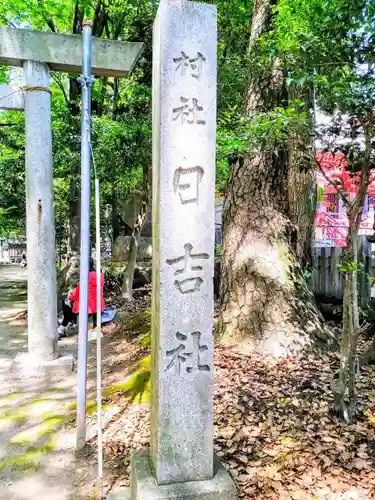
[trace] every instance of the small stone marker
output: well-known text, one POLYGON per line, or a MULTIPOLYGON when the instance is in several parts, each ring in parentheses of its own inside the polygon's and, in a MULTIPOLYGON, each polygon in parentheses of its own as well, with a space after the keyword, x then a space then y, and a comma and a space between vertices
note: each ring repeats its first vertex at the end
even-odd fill
POLYGON ((153 60, 153 240, 152 373, 151 452, 133 456, 131 500, 193 499, 216 500, 232 500, 236 498, 236 489, 229 475, 213 455, 213 375, 212 352, 214 248, 214 217, 216 130, 216 72, 217 26, 215 6, 183 0, 162 0, 154 23, 153 60))

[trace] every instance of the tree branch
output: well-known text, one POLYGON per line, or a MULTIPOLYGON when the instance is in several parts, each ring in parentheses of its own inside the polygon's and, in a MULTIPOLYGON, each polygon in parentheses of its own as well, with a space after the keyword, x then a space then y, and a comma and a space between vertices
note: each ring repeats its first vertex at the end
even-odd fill
POLYGON ((106 11, 103 3, 102 0, 98 0, 98 2, 95 9, 92 27, 92 32, 93 36, 100 37, 102 36, 105 27, 106 11))
POLYGON ((69 100, 66 92, 62 82, 61 81, 60 77, 57 76, 56 73, 52 72, 52 76, 54 80, 57 84, 61 91, 62 91, 64 99, 67 105, 69 105, 69 100))
MULTIPOLYGON (((347 197, 346 192, 345 194, 338 188, 337 184, 332 181, 328 176, 321 166, 316 157, 315 158, 315 163, 318 169, 330 186, 334 187, 336 191, 337 195, 338 195, 345 205, 346 207, 351 208, 351 204, 347 197)), ((341 161, 343 160, 340 160, 340 165, 338 166, 341 166, 341 161)))
POLYGON ((47 25, 50 29, 52 32, 56 33, 58 32, 57 27, 55 23, 51 17, 47 15, 45 10, 44 7, 43 2, 42 0, 38 0, 38 3, 40 7, 42 12, 42 16, 47 25))
POLYGON ((43 16, 43 17, 47 25, 50 29, 52 32, 57 33, 58 31, 56 26, 52 18, 48 18, 44 13, 43 16))
POLYGON ((371 132, 371 126, 362 123, 363 128, 365 137, 365 148, 364 155, 362 163, 360 180, 360 184, 357 196, 353 204, 352 210, 352 214, 353 220, 358 231, 360 225, 363 209, 365 199, 368 189, 369 180, 370 174, 370 161, 372 149, 371 132))
POLYGON ((84 12, 83 8, 80 8, 79 4, 79 0, 75 0, 74 11, 73 22, 72 33, 74 34, 78 34, 82 32, 82 26, 84 14, 84 12))

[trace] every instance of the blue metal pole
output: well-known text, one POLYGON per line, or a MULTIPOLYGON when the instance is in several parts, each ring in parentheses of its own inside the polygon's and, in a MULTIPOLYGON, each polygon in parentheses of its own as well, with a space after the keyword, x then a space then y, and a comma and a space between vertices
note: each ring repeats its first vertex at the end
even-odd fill
POLYGON ((88 318, 88 283, 90 243, 90 166, 91 162, 90 139, 91 90, 91 72, 92 32, 91 24, 84 22, 83 29, 83 74, 81 78, 82 88, 81 147, 81 213, 80 236, 80 297, 79 320, 78 347, 77 388, 77 448, 79 449, 85 446, 86 440, 86 418, 87 364, 88 318))

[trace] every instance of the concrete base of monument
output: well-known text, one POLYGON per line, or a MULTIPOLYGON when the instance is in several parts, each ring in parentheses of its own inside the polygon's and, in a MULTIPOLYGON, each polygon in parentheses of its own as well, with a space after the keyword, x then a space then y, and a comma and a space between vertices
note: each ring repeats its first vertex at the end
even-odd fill
POLYGON ((133 454, 132 461, 132 467, 131 488, 120 488, 109 494, 108 500, 237 500, 237 494, 236 488, 232 479, 228 472, 223 467, 219 459, 215 457, 215 474, 212 479, 203 481, 197 481, 164 485, 157 485, 151 469, 149 457, 147 453, 133 454))
POLYGON ((64 378, 72 372, 74 368, 74 359, 72 355, 58 357, 54 360, 44 361, 38 359, 27 353, 19 353, 12 362, 7 373, 6 378, 8 381, 36 379, 39 380, 44 379, 49 381, 64 378))

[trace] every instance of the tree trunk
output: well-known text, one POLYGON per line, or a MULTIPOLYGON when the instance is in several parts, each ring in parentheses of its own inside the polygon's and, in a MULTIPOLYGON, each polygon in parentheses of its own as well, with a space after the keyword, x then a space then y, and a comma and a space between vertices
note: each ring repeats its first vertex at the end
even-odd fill
POLYGON ((57 275, 57 287, 56 285, 57 294, 58 314, 62 309, 62 302, 63 294, 67 293, 73 290, 77 285, 79 281, 79 257, 75 252, 69 256, 67 261, 63 267, 62 267, 57 275))
POLYGON ((132 231, 129 249, 128 257, 128 261, 124 272, 122 286, 122 297, 127 301, 131 301, 133 297, 133 286, 134 272, 136 264, 139 241, 145 221, 146 221, 147 205, 146 201, 141 202, 141 208, 136 222, 134 226, 132 231))
MULTIPOLYGON (((295 226, 297 232, 295 246, 294 250, 298 260, 303 269, 307 269, 311 266, 312 258, 312 247, 314 236, 314 223, 316 204, 316 176, 315 174, 316 164, 314 156, 315 150, 312 137, 313 124, 311 119, 306 131, 292 131, 288 146, 288 187, 289 217, 291 221, 295 226)), ((305 107, 301 111, 308 113, 311 108, 312 101, 308 91, 297 92, 295 88, 289 88, 288 93, 290 104, 296 99, 305 102, 305 107)))
MULTIPOLYGON (((220 296, 221 308, 217 331, 223 343, 236 344, 244 351, 255 350, 280 356, 298 353, 302 347, 310 344, 317 338, 328 340, 329 334, 324 330, 322 317, 302 275, 301 270, 295 251, 298 233, 296 226, 290 219, 290 207, 288 185, 290 178, 288 151, 283 144, 273 144, 266 148, 260 148, 238 159, 232 167, 223 212, 223 235, 222 274, 220 296)), ((246 98, 247 114, 250 120, 258 113, 287 103, 283 74, 278 60, 274 59, 268 68, 260 69, 258 46, 258 37, 271 28, 272 16, 270 0, 258 0, 254 3, 250 45, 251 73, 246 98)))
POLYGON ((343 328, 340 349, 340 365, 338 382, 334 390, 334 406, 336 411, 348 422, 352 421, 356 414, 356 400, 355 379, 358 362, 356 353, 357 349, 357 339, 359 330, 358 288, 356 267, 357 265, 357 231, 353 224, 349 223, 348 236, 348 243, 344 255, 343 263, 344 267, 343 294, 343 328))
POLYGON ((288 184, 289 188, 289 212, 290 220, 296 228, 297 233, 294 251, 303 270, 311 266, 312 256, 312 247, 314 236, 314 220, 316 201, 316 187, 315 174, 312 169, 303 171, 300 167, 300 161, 307 160, 302 158, 302 153, 291 149, 289 160, 288 184))
MULTIPOLYGON (((117 163, 113 162, 112 167, 112 198, 111 202, 112 206, 112 245, 120 233, 120 227, 118 211, 118 206, 117 185, 115 181, 117 177, 116 168, 116 164, 117 163)), ((118 114, 119 85, 119 78, 114 78, 113 97, 113 101, 112 120, 116 121, 118 114)))
POLYGON ((112 244, 114 243, 117 238, 121 233, 121 232, 118 213, 117 194, 116 187, 113 183, 112 190, 111 210, 111 214, 112 236, 112 244))
POLYGON ((326 339, 326 333, 321 324, 322 318, 315 305, 312 295, 303 279, 298 261, 292 249, 292 242, 295 237, 295 228, 287 216, 287 197, 284 189, 287 185, 287 172, 285 159, 280 159, 281 151, 277 156, 266 153, 257 153, 240 160, 233 166, 229 182, 229 187, 224 206, 223 242, 221 292, 221 313, 219 319, 218 331, 223 343, 240 344, 243 350, 258 350, 279 356, 297 353, 303 345, 311 344, 311 334, 315 333, 319 337, 326 339))
POLYGON ((356 405, 356 391, 355 387, 356 373, 359 368, 359 363, 357 355, 357 341, 360 329, 359 322, 358 288, 357 271, 358 265, 357 244, 360 225, 366 195, 368 191, 371 161, 373 130, 371 120, 362 122, 365 140, 365 149, 361 165, 359 189, 356 198, 347 207, 347 215, 349 223, 346 248, 343 261, 344 271, 343 326, 340 357, 340 366, 338 382, 334 390, 334 408, 348 423, 355 418, 357 410, 356 405))
POLYGON ((79 192, 79 187, 75 181, 72 181, 71 184, 70 202, 69 213, 69 222, 68 247, 68 251, 73 252, 79 252, 80 246, 80 206, 79 197, 78 190, 79 192))
MULTIPOLYGON (((80 187, 79 183, 80 167, 79 161, 74 161, 74 158, 70 166, 71 170, 70 175, 70 196, 68 224, 68 250, 71 252, 79 252, 80 248, 80 187)), ((80 138, 80 133, 78 116, 80 115, 80 107, 79 103, 80 91, 80 84, 76 78, 70 77, 69 80, 69 105, 71 129, 76 133, 72 134, 80 138)), ((77 32, 81 33, 81 29, 77 26, 76 27, 77 32)), ((77 145, 72 146, 78 148, 78 142, 77 145)))

